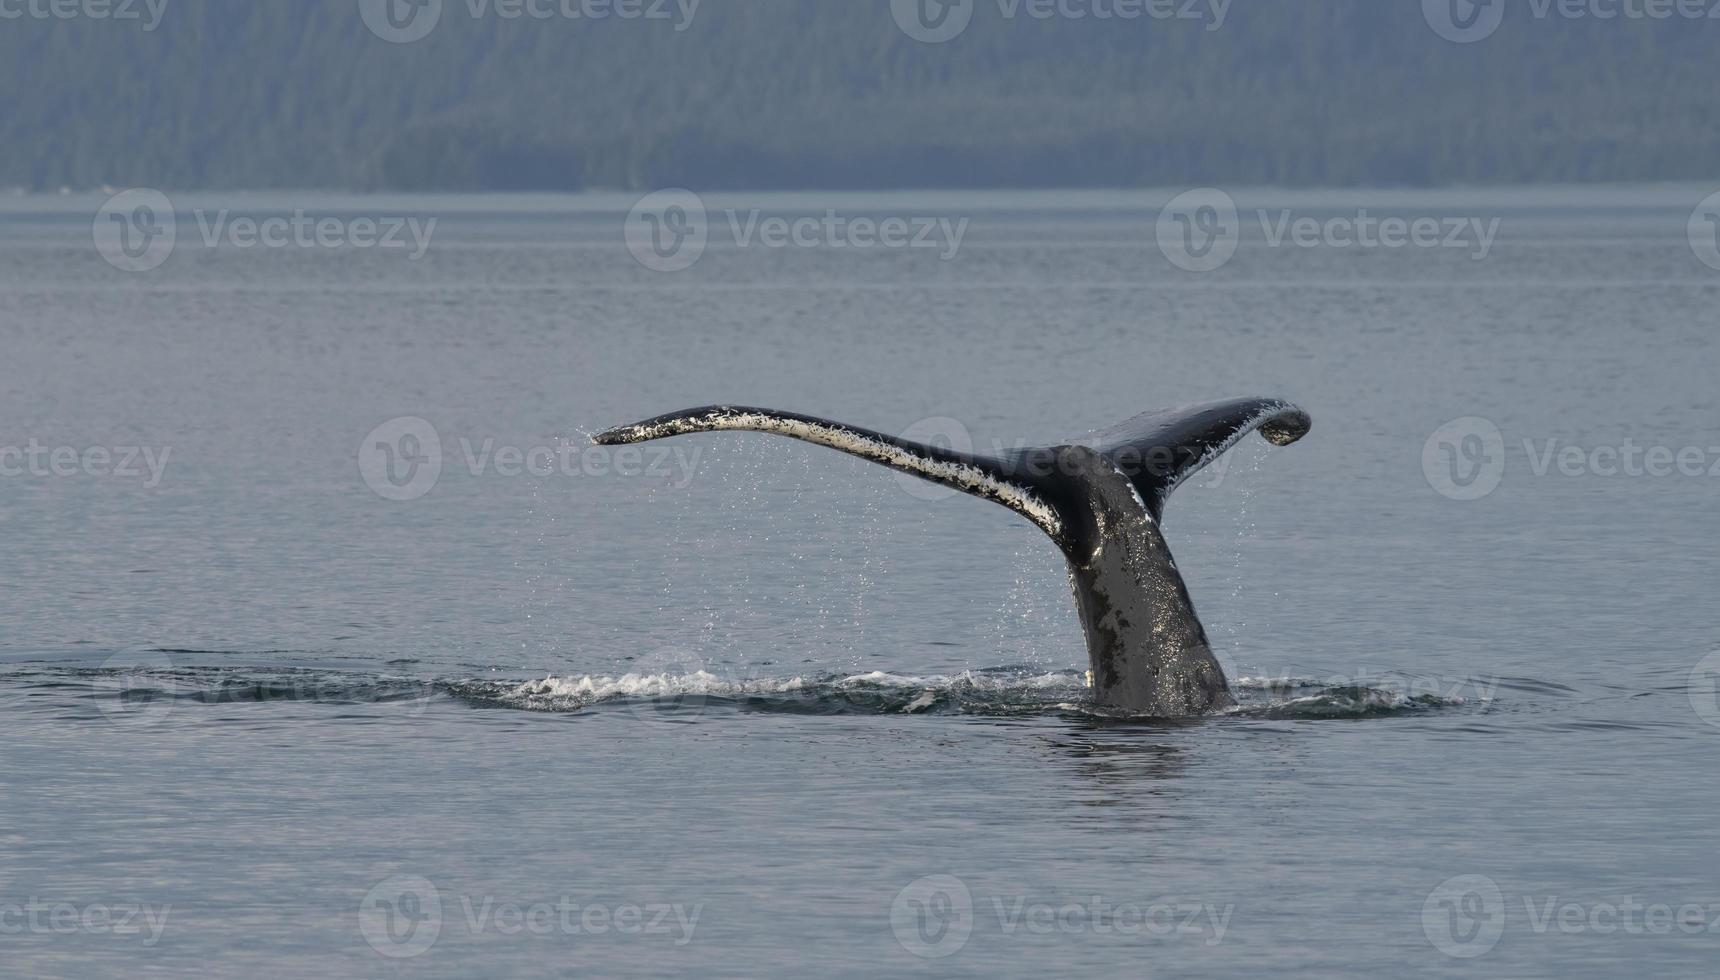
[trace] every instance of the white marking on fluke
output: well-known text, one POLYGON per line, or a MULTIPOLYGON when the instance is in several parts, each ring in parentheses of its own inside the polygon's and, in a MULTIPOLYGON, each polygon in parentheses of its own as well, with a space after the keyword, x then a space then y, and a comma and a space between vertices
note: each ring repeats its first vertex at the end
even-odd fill
POLYGON ((716 431, 751 431, 780 435, 835 449, 949 485, 966 493, 994 499, 1028 518, 1053 538, 1062 538, 1062 520, 1051 506, 1027 488, 1002 481, 974 466, 928 458, 900 447, 874 439, 838 425, 824 425, 771 414, 718 409, 706 414, 614 429, 600 434, 593 439, 604 442, 639 442, 679 435, 716 431))

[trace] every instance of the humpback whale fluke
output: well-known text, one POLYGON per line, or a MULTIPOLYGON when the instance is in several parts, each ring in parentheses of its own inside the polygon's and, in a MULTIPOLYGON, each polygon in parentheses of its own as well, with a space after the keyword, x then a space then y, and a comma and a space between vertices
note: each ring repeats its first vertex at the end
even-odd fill
POLYGON ((1166 499, 1180 484, 1254 430, 1279 447, 1296 442, 1312 428, 1309 414, 1284 401, 1249 398, 1151 412, 1065 445, 1012 451, 996 456, 952 451, 806 415, 743 407, 715 406, 674 413, 602 432, 592 438, 600 445, 633 443, 698 432, 751 431, 777 434, 833 448, 1004 505, 1032 521, 1059 545, 1067 561, 1087 640, 1096 700, 1102 705, 1135 714, 1179 718, 1229 706, 1235 703, 1159 527, 1166 499))

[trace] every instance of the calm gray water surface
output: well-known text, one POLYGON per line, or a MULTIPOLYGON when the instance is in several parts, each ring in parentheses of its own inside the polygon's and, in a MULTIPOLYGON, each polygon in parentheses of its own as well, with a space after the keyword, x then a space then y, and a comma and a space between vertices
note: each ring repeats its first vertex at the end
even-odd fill
POLYGON ((653 272, 624 247, 625 198, 177 198, 178 243, 162 267, 116 271, 91 242, 99 195, 0 204, 0 449, 74 452, 62 474, 1 457, 0 696, 0 950, 8 975, 148 976, 853 975, 1324 975, 1402 970, 1601 977, 1710 971, 1720 943, 1720 867, 1713 845, 1720 635, 1713 622, 1720 464, 1720 274, 1697 261, 1686 224, 1707 189, 1242 195, 1244 238, 1234 260, 1207 275, 1179 270, 1154 240, 1159 193, 710 198, 710 247, 690 270, 653 272), (1291 397, 1315 415, 1314 434, 1287 450, 1251 440, 1172 499, 1166 532, 1245 706, 1238 714, 1173 725, 1099 718, 1082 708, 1083 643, 1058 553, 1029 523, 989 503, 937 494, 832 452, 759 435, 679 439, 641 475, 584 449, 584 433, 672 409, 724 400, 799 410, 898 433, 926 419, 990 445, 1052 442, 1160 406, 1250 393, 1291 397), (967 218, 960 249, 736 247, 724 208, 783 215, 967 218), (315 217, 438 218, 428 250, 205 245, 198 222, 298 208, 315 217), (1319 216, 1497 217, 1492 249, 1271 244, 1253 209, 1319 216), (441 474, 385 499, 360 463, 423 432, 433 429, 441 474), (1609 450, 1684 450, 1685 473, 1612 475, 1609 450), (84 472, 91 448, 150 450, 129 475, 84 472), (1471 501, 1438 492, 1446 464, 1498 487, 1471 501), (1472 421, 1423 454, 1442 425, 1482 418, 1503 438, 1502 474, 1472 421))

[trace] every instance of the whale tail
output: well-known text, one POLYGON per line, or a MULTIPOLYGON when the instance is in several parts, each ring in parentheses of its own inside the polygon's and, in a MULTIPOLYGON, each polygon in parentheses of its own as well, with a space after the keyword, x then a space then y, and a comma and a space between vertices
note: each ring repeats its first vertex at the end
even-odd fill
POLYGON ((1057 543, 1068 561, 1088 643, 1096 700, 1120 710, 1166 718, 1198 714, 1231 704, 1227 686, 1158 525, 1170 493, 1254 430, 1275 445, 1290 445, 1311 430, 1309 414, 1285 401, 1249 398, 1150 412, 1068 444, 993 455, 957 452, 807 415, 746 407, 714 406, 677 412, 599 433, 593 440, 602 445, 633 443, 699 432, 746 431, 770 433, 829 447, 1006 506, 1033 522, 1057 543))

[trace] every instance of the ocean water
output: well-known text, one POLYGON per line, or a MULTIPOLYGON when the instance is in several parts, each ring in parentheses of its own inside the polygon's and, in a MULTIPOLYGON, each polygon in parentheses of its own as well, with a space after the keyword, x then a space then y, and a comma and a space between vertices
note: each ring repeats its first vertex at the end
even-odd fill
POLYGON ((1159 218, 1172 193, 777 195, 636 203, 633 197, 172 196, 172 250, 152 213, 96 195, 0 201, 0 943, 12 976, 1171 975, 1490 974, 1563 977, 1710 971, 1720 936, 1720 860, 1713 853, 1720 633, 1713 621, 1720 501, 1720 272, 1705 263, 1700 187, 1394 193, 1235 192, 1236 219, 1198 207, 1159 218), (1281 450, 1252 438, 1172 498, 1165 530, 1243 706, 1220 716, 1175 722, 1103 717, 1084 706, 1085 649, 1059 554, 1025 519, 818 448, 760 435, 688 436, 629 458, 590 449, 590 431, 713 401, 763 405, 988 447, 1061 441, 1151 408, 1256 393, 1295 399, 1316 419, 1309 438, 1281 450), (1439 244, 1356 243, 1359 226, 1385 218, 1434 220, 1439 244), (313 230, 254 245, 244 223, 297 212, 313 230), (906 240, 867 243, 889 218, 906 240))

